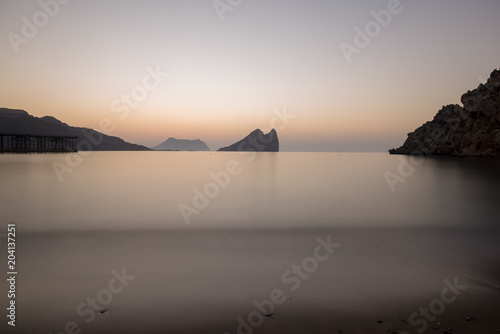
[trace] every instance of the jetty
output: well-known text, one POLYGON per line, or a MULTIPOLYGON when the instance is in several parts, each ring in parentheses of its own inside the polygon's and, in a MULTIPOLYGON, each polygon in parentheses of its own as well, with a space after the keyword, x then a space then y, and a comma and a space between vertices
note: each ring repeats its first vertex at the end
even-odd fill
POLYGON ((77 152, 78 136, 48 136, 42 135, 8 134, 0 134, 0 153, 54 153, 77 152))

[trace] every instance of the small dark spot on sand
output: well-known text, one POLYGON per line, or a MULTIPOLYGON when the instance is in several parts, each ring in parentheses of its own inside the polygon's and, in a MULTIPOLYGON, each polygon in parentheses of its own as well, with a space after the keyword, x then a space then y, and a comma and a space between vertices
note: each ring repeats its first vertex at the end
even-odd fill
POLYGON ((266 318, 270 318, 274 316, 274 314, 270 313, 268 313, 264 315, 266 318))
POLYGON ((338 330, 337 333, 339 334, 343 334, 344 332, 340 330, 338 330))
POLYGON ((98 312, 101 314, 107 314, 108 312, 108 310, 102 310, 98 312))
POLYGON ((409 323, 405 320, 400 321, 404 324, 408 324, 409 323))
POLYGON ((474 319, 475 318, 468 316, 466 316, 462 318, 466 321, 473 321, 474 319))
POLYGON ((381 324, 385 321, 382 320, 377 320, 376 323, 381 324))

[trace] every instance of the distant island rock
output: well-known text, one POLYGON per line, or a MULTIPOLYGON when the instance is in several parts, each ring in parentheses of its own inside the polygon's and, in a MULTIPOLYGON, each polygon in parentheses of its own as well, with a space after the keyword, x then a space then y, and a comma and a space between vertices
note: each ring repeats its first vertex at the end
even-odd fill
POLYGON ((260 129, 256 129, 243 139, 227 147, 220 148, 218 151, 246 151, 269 152, 279 152, 279 142, 276 130, 272 129, 268 134, 264 134, 260 129))
POLYGON ((147 151, 151 150, 145 146, 129 143, 118 137, 106 135, 93 129, 69 126, 69 125, 60 121, 52 116, 36 117, 23 110, 16 109, 0 108, 0 134, 30 135, 39 136, 70 136, 79 137, 77 146, 78 150, 85 151, 91 150, 100 151, 147 151))
POLYGON ((400 148, 388 150, 390 154, 416 155, 442 155, 464 157, 478 157, 482 156, 496 157, 500 156, 500 70, 494 70, 485 84, 480 84, 474 91, 469 91, 460 98, 463 106, 457 105, 444 106, 436 115, 432 121, 426 123, 408 135, 407 141, 400 148))
POLYGON ((204 142, 199 139, 194 140, 182 139, 178 139, 171 137, 165 141, 157 146, 153 147, 154 150, 179 151, 209 151, 209 147, 204 142))

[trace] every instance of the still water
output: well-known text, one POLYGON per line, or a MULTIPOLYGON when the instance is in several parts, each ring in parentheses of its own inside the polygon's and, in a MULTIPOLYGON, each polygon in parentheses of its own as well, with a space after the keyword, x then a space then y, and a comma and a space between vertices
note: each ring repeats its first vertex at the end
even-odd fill
POLYGON ((416 160, 379 153, 259 153, 193 152, 92 152, 81 160, 77 154, 0 155, 0 207, 3 222, 17 222, 23 231, 70 230, 140 230, 234 228, 284 228, 350 226, 436 226, 489 225, 498 223, 500 212, 498 201, 500 197, 500 161, 496 159, 423 158, 416 160))
POLYGON ((500 160, 435 158, 410 159, 381 153, 280 153, 172 152, 92 152, 80 160, 78 154, 0 155, 0 268, 7 268, 7 223, 16 225, 16 327, 7 324, 8 288, 5 279, 0 284, 1 333, 90 333, 95 334, 224 333, 300 333, 432 333, 438 327, 441 333, 450 328, 462 333, 491 333, 497 331, 500 294, 499 172, 500 160), (450 281, 466 288, 429 323, 424 317, 410 318, 418 309, 436 300, 450 281))

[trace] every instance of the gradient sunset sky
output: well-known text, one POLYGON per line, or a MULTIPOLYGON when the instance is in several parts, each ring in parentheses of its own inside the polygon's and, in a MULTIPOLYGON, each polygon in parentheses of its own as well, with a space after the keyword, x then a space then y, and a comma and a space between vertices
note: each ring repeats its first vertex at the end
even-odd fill
POLYGON ((493 69, 500 68, 500 0, 401 0, 398 7, 396 0, 231 0, 121 1, 73 0, 54 8, 55 0, 2 0, 0 4, 0 107, 23 109, 36 116, 51 115, 70 125, 99 129, 102 118, 111 119, 115 129, 106 133, 136 143, 153 147, 169 137, 203 140, 214 150, 237 141, 256 128, 268 129, 277 109, 294 116, 278 133, 283 151, 383 151, 401 145, 409 132, 432 118, 444 104, 460 103, 460 96, 486 80, 493 69), (170 74, 125 116, 112 107, 115 101, 142 84, 148 68, 158 68, 170 74), (347 60, 340 45, 355 45, 355 27, 372 29, 369 45, 363 46, 347 60), (390 6, 394 11, 390 19, 382 15, 383 25, 377 22, 372 12, 387 11, 390 6), (37 33, 26 27, 27 23, 39 25, 37 33), (51 15, 40 14, 44 6, 51 15))

